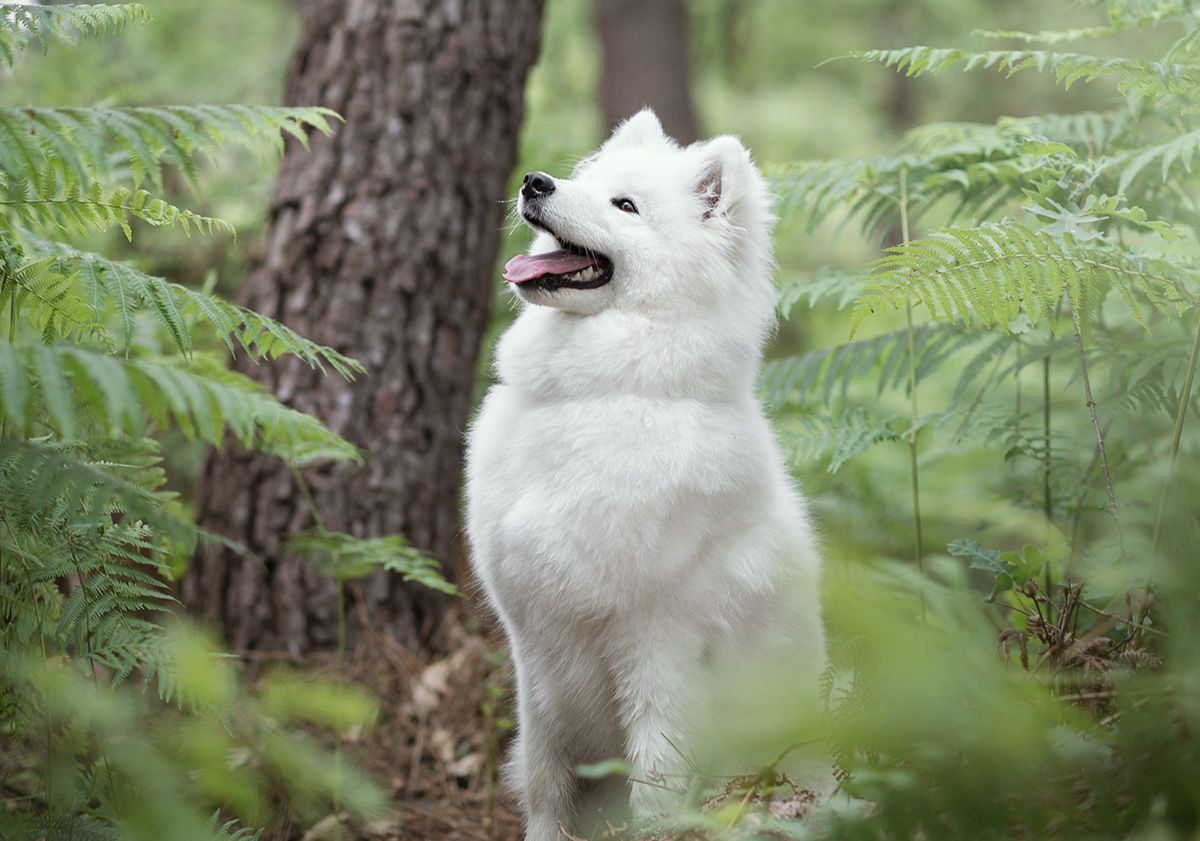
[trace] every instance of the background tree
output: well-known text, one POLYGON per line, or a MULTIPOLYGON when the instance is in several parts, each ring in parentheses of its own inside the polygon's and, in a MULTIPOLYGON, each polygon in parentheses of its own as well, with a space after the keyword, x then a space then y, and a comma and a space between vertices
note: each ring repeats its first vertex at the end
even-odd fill
MULTIPOLYGON (((334 384, 302 365, 243 366, 283 401, 326 418, 333 429, 369 452, 366 468, 321 467, 298 472, 233 446, 209 458, 196 493, 200 523, 245 545, 247 552, 212 546, 197 555, 181 586, 185 603, 221 627, 234 648, 282 648, 295 657, 337 639, 335 585, 283 548, 288 535, 314 524, 367 538, 400 532, 438 558, 451 578, 460 562, 459 489, 462 443, 480 339, 488 323, 505 184, 515 157, 525 77, 537 54, 541 0, 466 5, 440 0, 397 4, 374 0, 348 3, 311 0, 302 4, 303 30, 287 74, 286 102, 319 102, 345 115, 346 125, 306 154, 298 145, 286 154, 273 195, 263 263, 242 288, 242 300, 363 361, 372 373, 360 382, 334 384)), ((428 645, 437 635, 446 599, 380 572, 357 587, 354 617, 369 617, 371 626, 412 646, 428 645)))
POLYGON ((691 94, 688 40, 688 14, 683 0, 658 0, 650 4, 638 0, 594 0, 594 14, 602 54, 601 97, 605 117, 610 127, 648 105, 655 108, 667 134, 685 144, 697 139, 697 130, 691 94))

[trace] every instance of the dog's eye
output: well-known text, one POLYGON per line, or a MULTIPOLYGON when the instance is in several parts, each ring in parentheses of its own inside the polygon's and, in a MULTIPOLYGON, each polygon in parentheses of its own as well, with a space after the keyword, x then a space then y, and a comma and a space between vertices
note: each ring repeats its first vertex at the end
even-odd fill
POLYGON ((632 200, 628 198, 612 198, 612 204, 620 210, 627 213, 638 214, 638 209, 632 200))

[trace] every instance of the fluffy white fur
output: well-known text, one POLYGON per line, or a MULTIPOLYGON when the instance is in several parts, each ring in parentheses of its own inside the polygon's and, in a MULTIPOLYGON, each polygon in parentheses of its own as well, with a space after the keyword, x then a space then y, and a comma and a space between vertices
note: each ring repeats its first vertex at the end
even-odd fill
MULTIPOLYGON (((609 256, 615 268, 612 282, 595 290, 516 290, 527 303, 497 348, 497 377, 469 433, 468 524, 475 570, 509 637, 518 681, 518 733, 511 771, 527 812, 527 840, 552 841, 573 818, 577 764, 624 756, 640 780, 681 770, 678 751, 696 736, 712 681, 752 653, 777 652, 770 661, 813 682, 825 663, 825 646, 818 601, 819 559, 805 507, 753 391, 763 343, 773 324, 775 292, 771 279, 771 201, 765 184, 740 141, 728 135, 682 148, 664 135, 656 117, 647 109, 625 123, 546 198, 539 210, 547 227, 566 240, 609 256), (624 213, 611 203, 617 197, 631 197, 640 213, 624 213)), ((634 783, 630 799, 636 815, 654 812, 662 789, 634 783)), ((543 231, 530 250, 535 254, 559 248, 553 237, 543 231)))

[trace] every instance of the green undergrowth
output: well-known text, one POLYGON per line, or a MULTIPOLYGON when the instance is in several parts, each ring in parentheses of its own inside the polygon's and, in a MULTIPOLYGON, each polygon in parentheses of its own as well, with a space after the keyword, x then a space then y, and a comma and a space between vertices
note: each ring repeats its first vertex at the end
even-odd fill
MULTIPOLYGON (((341 118, 324 108, 231 105, 0 108, 0 727, 0 837, 6 839, 255 839, 282 806, 290 818, 312 822, 332 811, 371 816, 386 803, 380 788, 317 738, 335 742, 374 723, 377 705, 359 688, 273 670, 249 687, 216 643, 178 618, 171 582, 201 542, 229 542, 196 526, 184 501, 170 489, 162 442, 174 434, 211 448, 236 443, 277 457, 296 467, 331 460, 362 462, 361 451, 314 418, 283 405, 251 378, 226 367, 233 356, 265 364, 288 355, 332 376, 354 379, 367 373, 360 362, 211 292, 155 275, 136 258, 145 241, 166 228, 194 238, 233 232, 229 223, 179 204, 183 186, 199 195, 205 170, 220 166, 231 148, 269 159, 282 152, 287 139, 306 145, 312 132, 331 133, 341 118), (131 259, 112 259, 92 249, 112 230, 124 237, 131 259)), ((151 18, 140 4, 36 6, 0 3, 0 59, 10 66, 41 49, 60 62, 80 40, 113 35, 151 18)), ((430 561, 397 536, 364 541, 330 531, 293 535, 296 546, 341 582, 380 566, 439 589, 450 589, 430 561)))

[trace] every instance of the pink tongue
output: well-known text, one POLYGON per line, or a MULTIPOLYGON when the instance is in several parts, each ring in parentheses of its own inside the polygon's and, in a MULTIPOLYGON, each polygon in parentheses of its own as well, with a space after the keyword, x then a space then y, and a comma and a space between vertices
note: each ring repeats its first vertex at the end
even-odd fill
POLYGON ((506 263, 503 276, 508 282, 517 284, 529 281, 547 275, 557 275, 568 274, 597 264, 595 259, 563 250, 533 256, 525 255, 516 255, 506 263))

